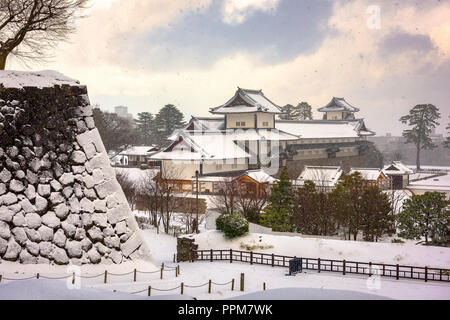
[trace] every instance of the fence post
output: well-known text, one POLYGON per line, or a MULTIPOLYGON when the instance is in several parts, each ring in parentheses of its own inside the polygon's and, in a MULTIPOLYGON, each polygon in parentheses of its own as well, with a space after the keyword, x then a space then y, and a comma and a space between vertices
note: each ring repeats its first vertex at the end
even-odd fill
POLYGON ((72 284, 75 284, 75 272, 73 272, 72 279, 72 284))
POLYGON ((272 259, 271 264, 273 268, 274 266, 274 255, 273 252, 271 256, 272 259))
POLYGON ((176 256, 175 252, 173 258, 173 263, 177 262, 175 260, 176 256))
POLYGON ((429 267, 425 266, 425 282, 429 281, 428 280, 428 268, 429 267))
POLYGON ((242 261, 242 251, 240 251, 240 261, 242 261))
POLYGON ((357 261, 356 264, 356 273, 359 274, 359 265, 357 261))
POLYGON ((222 250, 220 250, 220 260, 222 260, 222 250))
POLYGON ((396 267, 396 279, 399 280, 399 264, 397 264, 396 267))
POLYGON ((244 273, 241 273, 240 282, 240 291, 244 291, 244 283, 245 277, 244 273))
POLYGON ((385 275, 385 266, 383 263, 383 266, 382 271, 383 269, 382 274, 384 277, 385 275))
POLYGON ((160 273, 160 279, 163 279, 163 268, 161 268, 160 273))
POLYGON ((372 276, 372 262, 369 262, 369 277, 372 276))
POLYGON ((178 277, 178 269, 176 266, 175 271, 175 276, 178 277))
POLYGON ((182 281, 181 286, 181 295, 183 295, 184 291, 184 284, 182 281))
POLYGON ((37 272, 36 279, 39 279, 39 273, 38 274, 37 272))
POLYGON ((151 286, 148 286, 148 296, 151 296, 151 286))
POLYGON ((136 282, 137 274, 137 270, 135 267, 134 272, 134 282, 136 282))
MULTIPOLYGON (((442 281, 442 269, 440 269, 440 281, 442 281)), ((1 274, 0 276, 0 281, 1 279, 1 274)))
POLYGON ((201 260, 203 260, 203 251, 201 251, 201 260))
POLYGON ((253 262, 253 251, 250 251, 250 263, 252 266, 253 262))
POLYGON ((213 262, 213 251, 211 248, 210 253, 210 262, 213 262))
POLYGON ((178 276, 180 273, 180 265, 177 266, 178 272, 178 276))
POLYGON ((343 275, 347 274, 346 273, 346 261, 344 258, 343 263, 343 275))
POLYGON ((210 295, 211 291, 211 278, 208 283, 208 292, 210 295))
POLYGON ((107 283, 107 270, 105 270, 104 277, 104 283, 107 283))
POLYGON ((0 283, 2 280, 2 275, 0 273, 0 283))
POLYGON ((232 281, 231 290, 234 291, 234 286, 235 280, 233 277, 232 281))
POLYGON ((263 285, 263 289, 265 292, 266 288, 266 283, 264 281, 263 285))
POLYGON ((321 267, 320 257, 319 259, 318 257, 318 273, 320 273, 321 267))
POLYGON ((333 269, 333 260, 331 260, 331 270, 330 270, 332 273, 333 269))
POLYGON ((233 258, 232 253, 232 249, 230 249, 230 263, 232 263, 233 258))
POLYGON ((164 263, 162 263, 161 268, 164 269, 164 263))

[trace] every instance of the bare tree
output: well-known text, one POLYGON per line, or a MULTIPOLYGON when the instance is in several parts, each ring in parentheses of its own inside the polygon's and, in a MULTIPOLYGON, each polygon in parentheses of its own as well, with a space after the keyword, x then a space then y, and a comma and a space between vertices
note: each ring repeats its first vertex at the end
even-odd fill
POLYGON ((0 0, 0 69, 4 70, 6 65, 6 61, 9 54, 12 54, 19 58, 26 60, 36 60, 43 59, 48 55, 48 51, 53 48, 58 42, 67 40, 69 34, 75 31, 75 27, 74 20, 81 17, 82 8, 85 10, 88 0, 0 0))
POLYGON ((140 196, 149 211, 151 223, 157 228, 158 233, 161 222, 165 233, 168 234, 172 221, 173 215, 178 207, 181 200, 185 195, 184 191, 179 189, 176 182, 181 176, 182 167, 171 166, 166 164, 163 170, 155 176, 149 170, 145 177, 141 180, 140 191, 140 196))
POLYGON ((138 192, 137 187, 138 189, 138 183, 130 178, 128 172, 126 171, 120 170, 116 170, 116 178, 121 187, 130 206, 131 210, 135 210, 138 192))
POLYGON ((239 198, 240 190, 240 186, 238 182, 235 177, 224 177, 218 184, 219 194, 211 199, 211 201, 215 207, 220 213, 224 213, 233 214, 238 207, 237 199, 239 198))

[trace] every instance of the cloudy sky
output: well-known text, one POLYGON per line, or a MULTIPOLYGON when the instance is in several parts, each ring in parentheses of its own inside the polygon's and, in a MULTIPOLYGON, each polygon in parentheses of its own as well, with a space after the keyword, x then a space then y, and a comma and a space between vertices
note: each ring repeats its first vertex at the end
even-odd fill
MULTIPOLYGON (((237 87, 260 89, 275 103, 282 105, 308 101, 315 109, 328 103, 332 96, 343 97, 351 104, 361 109, 358 116, 366 118, 367 125, 381 135, 390 132, 400 135, 402 127, 397 120, 416 104, 431 103, 440 108, 443 118, 437 131, 444 134, 450 111, 450 8, 450 1, 426 0, 331 1, 324 0, 93 0, 88 16, 80 21, 77 34, 73 35, 70 42, 55 48, 53 59, 46 63, 30 65, 30 69, 55 69, 88 85, 91 103, 99 103, 105 110, 113 110, 114 105, 127 105, 133 114, 144 111, 155 113, 164 104, 173 103, 183 111, 188 119, 191 115, 208 116, 209 108, 222 104, 233 95, 237 87)), ((27 67, 11 59, 7 68, 23 69, 27 67)))

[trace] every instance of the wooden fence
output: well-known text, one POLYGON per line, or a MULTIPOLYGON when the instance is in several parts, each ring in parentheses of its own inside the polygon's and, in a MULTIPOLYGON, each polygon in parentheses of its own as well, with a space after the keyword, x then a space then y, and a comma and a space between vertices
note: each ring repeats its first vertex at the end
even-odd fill
MULTIPOLYGON (((426 281, 437 281, 450 282, 450 269, 446 269, 400 265, 366 262, 362 262, 302 257, 302 268, 306 270, 316 270, 319 272, 332 272, 345 274, 377 275, 399 279, 416 279, 426 281)), ((273 267, 289 267, 289 260, 296 257, 246 251, 234 250, 230 249, 226 250, 216 250, 211 249, 207 250, 196 250, 194 253, 195 260, 200 260, 213 262, 214 260, 234 262, 235 261, 257 264, 269 265, 273 267)))

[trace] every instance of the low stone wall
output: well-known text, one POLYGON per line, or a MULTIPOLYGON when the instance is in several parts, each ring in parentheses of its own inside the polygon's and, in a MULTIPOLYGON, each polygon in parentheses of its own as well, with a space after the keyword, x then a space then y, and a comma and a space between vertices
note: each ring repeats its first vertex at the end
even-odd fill
POLYGON ((192 261, 196 258, 195 252, 193 251, 198 249, 198 245, 194 243, 195 239, 194 238, 184 237, 178 237, 177 240, 177 262, 181 262, 192 261))

